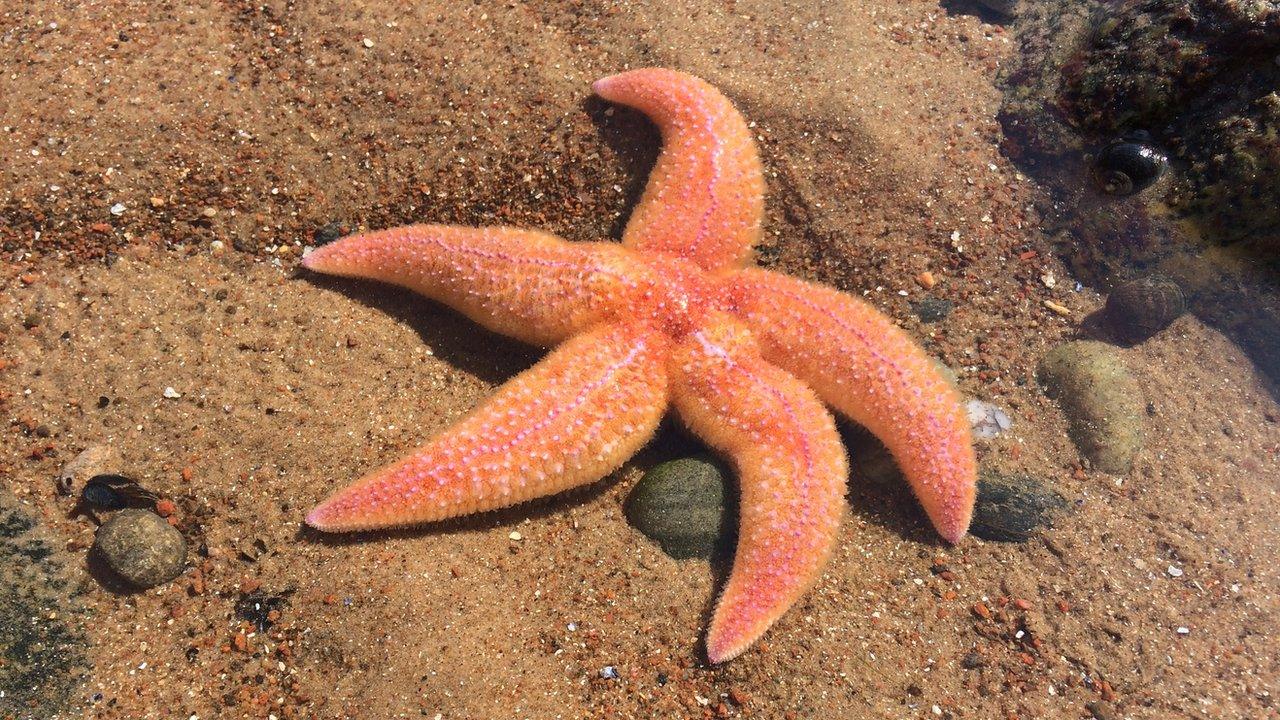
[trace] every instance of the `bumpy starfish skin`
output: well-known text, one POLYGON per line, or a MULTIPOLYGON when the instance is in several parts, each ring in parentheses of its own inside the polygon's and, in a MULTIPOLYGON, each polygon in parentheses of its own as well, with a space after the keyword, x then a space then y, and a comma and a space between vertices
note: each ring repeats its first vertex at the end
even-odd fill
POLYGON ((315 507, 306 521, 320 530, 347 531, 428 522, 517 503, 597 480, 615 469, 648 440, 670 404, 692 431, 733 462, 741 484, 740 531, 734 564, 707 634, 709 660, 728 661, 749 646, 816 580, 833 548, 844 507, 847 460, 826 404, 867 427, 888 446, 939 534, 954 543, 967 531, 974 499, 976 467, 970 432, 956 392, 923 351, 885 316, 850 295, 745 265, 762 222, 763 182, 757 152, 744 120, 722 94, 698 78, 669 70, 647 69, 610 76, 593 85, 601 97, 638 108, 656 120, 665 146, 621 243, 570 243, 543 233, 506 228, 483 229, 422 225, 354 235, 310 253, 302 263, 313 271, 396 283, 449 305, 492 330, 555 349, 545 360, 509 382, 467 418, 403 460, 367 475, 315 507))

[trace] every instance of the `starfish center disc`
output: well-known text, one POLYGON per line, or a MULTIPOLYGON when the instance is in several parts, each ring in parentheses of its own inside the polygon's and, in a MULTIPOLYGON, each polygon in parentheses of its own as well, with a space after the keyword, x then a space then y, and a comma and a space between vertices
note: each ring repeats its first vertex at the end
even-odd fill
POLYGON ((669 336, 675 338, 683 337, 702 325, 709 314, 725 308, 724 294, 715 279, 695 263, 685 259, 660 254, 642 258, 642 279, 637 288, 640 297, 630 312, 642 316, 669 336))

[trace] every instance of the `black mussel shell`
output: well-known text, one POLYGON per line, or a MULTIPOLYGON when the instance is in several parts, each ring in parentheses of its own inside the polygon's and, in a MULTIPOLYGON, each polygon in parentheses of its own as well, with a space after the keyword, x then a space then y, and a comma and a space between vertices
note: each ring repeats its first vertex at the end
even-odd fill
POLYGON ((144 508, 153 506, 159 498, 155 493, 143 487, 135 480, 126 476, 114 474, 101 474, 90 477, 81 493, 82 502, 92 507, 107 510, 115 510, 127 507, 137 507, 144 508))
POLYGON ((1155 146, 1149 142, 1148 136, 1144 133, 1135 133, 1107 144, 1099 153, 1094 162, 1094 174, 1102 192, 1110 195, 1121 196, 1133 194, 1150 186, 1158 180, 1168 165, 1167 157, 1155 146))

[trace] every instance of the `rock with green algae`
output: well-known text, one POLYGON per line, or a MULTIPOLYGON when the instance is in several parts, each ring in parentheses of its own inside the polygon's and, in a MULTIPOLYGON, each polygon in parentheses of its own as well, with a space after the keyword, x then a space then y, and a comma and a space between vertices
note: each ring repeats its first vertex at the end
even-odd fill
POLYGON ((1004 542, 1025 542, 1052 525, 1054 515, 1068 508, 1068 504, 1061 494, 1038 479, 1028 475, 1005 475, 984 470, 978 479, 976 500, 970 532, 981 539, 1004 542))
POLYGON ((1280 4, 1255 0, 1130 0, 1113 4, 1096 0, 1046 0, 1030 4, 1014 30, 1023 52, 1006 79, 1006 97, 1001 113, 1010 154, 1043 181, 1079 198, 1063 207, 1079 207, 1075 233, 1086 249, 1104 243, 1107 256, 1122 253, 1130 259, 1152 259, 1153 253, 1183 244, 1248 242, 1270 252, 1280 248, 1280 207, 1273 188, 1280 175, 1280 97, 1280 66, 1272 60, 1280 54, 1280 4), (1173 176, 1139 200, 1093 202, 1085 186, 1103 146, 1134 131, 1148 133, 1155 148, 1173 158, 1173 176), (1115 216, 1143 215, 1132 233, 1117 234, 1115 216), (1170 219, 1190 219, 1195 231, 1178 228, 1170 219))
POLYGON ((1061 406, 1068 420, 1071 437, 1081 452, 1097 469, 1114 474, 1126 474, 1143 443, 1143 401, 1140 389, 1114 347, 1095 341, 1073 341, 1055 348, 1044 357, 1039 366, 1039 376, 1047 391, 1061 406))
POLYGON ((725 517, 726 479, 721 467, 709 458, 689 457, 662 463, 649 470, 632 491, 627 501, 626 514, 632 525, 659 544, 668 555, 678 559, 712 556, 725 547, 727 522, 725 517))

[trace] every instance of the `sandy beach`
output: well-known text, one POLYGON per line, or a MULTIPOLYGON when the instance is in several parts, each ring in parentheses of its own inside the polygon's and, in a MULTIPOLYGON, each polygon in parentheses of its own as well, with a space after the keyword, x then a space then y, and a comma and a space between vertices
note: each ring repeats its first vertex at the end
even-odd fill
POLYGON ((1104 298, 1071 278, 1040 224, 1044 194, 1002 155, 997 76, 1015 48, 994 18, 927 1, 803 4, 722 2, 630 3, 587 9, 573 3, 57 3, 44 0, 0 13, 0 334, 0 405, 6 420, 0 460, 0 500, 30 517, 74 581, 56 620, 83 633, 61 697, 0 696, 0 718, 785 718, 1124 719, 1278 717, 1280 581, 1275 503, 1280 481, 1280 412, 1274 391, 1233 343, 1190 315, 1120 355, 1142 390, 1146 442, 1127 476, 1088 468, 1034 374, 1044 352, 1079 335, 1104 298), (339 486, 406 453, 451 425, 545 352, 484 331, 451 310, 391 287, 319 277, 297 267, 318 231, 346 232, 418 222, 528 226, 578 241, 617 239, 659 150, 659 135, 642 116, 592 97, 590 82, 620 69, 674 67, 706 78, 730 97, 757 133, 768 189, 759 265, 840 288, 882 309, 955 373, 962 392, 1005 409, 1014 426, 977 446, 984 470, 1038 477, 1069 501, 1051 529, 1025 543, 943 542, 860 429, 841 424, 854 469, 839 547, 816 586, 745 655, 710 666, 701 643, 727 561, 675 560, 626 522, 622 506, 646 468, 703 449, 670 419, 647 449, 606 480, 566 495, 416 530, 328 537, 303 526, 305 512, 339 486), (96 526, 55 489, 54 477, 81 449, 105 443, 120 451, 127 472, 175 506, 170 518, 191 548, 177 580, 137 593, 118 586, 88 559, 96 526), (266 628, 242 617, 244 598, 275 598, 266 628), (916 304, 931 297, 952 303, 945 319, 922 322, 916 304))

